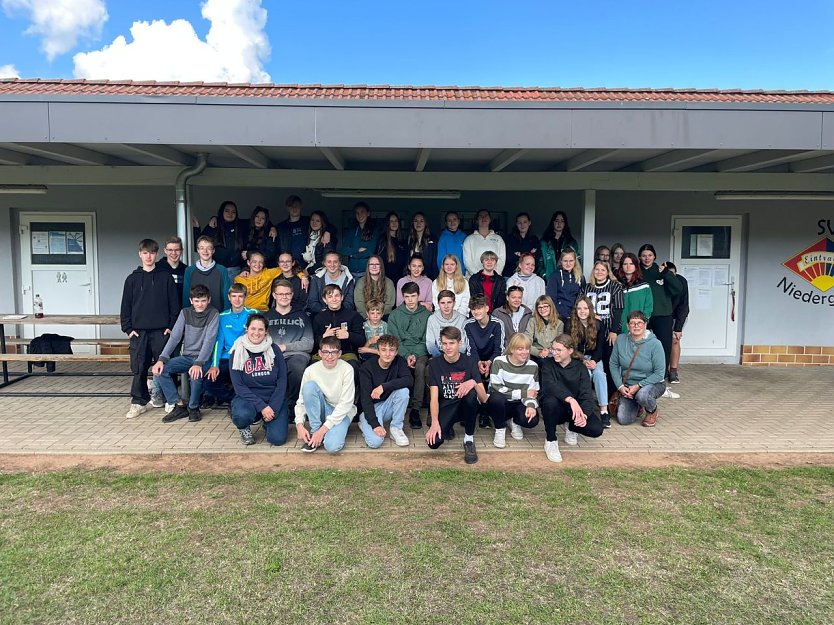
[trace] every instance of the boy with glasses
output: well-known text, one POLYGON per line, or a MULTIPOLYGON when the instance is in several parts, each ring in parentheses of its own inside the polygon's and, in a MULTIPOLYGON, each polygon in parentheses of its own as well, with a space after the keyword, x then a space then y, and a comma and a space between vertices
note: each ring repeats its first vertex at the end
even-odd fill
POLYGON ((165 242, 163 250, 165 258, 158 260, 155 266, 170 273, 174 281, 177 290, 179 301, 183 301, 183 289, 184 277, 187 266, 181 261, 183 250, 183 243, 180 237, 173 236, 168 238, 165 242))
POLYGON ((268 321, 268 331, 273 341, 282 351, 287 366, 287 399, 289 410, 293 410, 298 398, 302 376, 309 362, 314 343, 312 325, 304 310, 292 306, 293 289, 291 284, 287 279, 279 278, 272 283, 272 294, 275 302, 274 307, 265 314, 268 321))
POLYGON ((343 448, 347 432, 352 419, 356 413, 354 376, 353 367, 339 358, 342 354, 340 340, 335 336, 330 335, 321 339, 318 354, 320 360, 307 367, 301 381, 301 392, 295 407, 295 421, 298 439, 303 442, 302 452, 315 452, 321 445, 330 453, 337 453, 343 448), (309 420, 310 431, 304 425, 305 419, 309 420))

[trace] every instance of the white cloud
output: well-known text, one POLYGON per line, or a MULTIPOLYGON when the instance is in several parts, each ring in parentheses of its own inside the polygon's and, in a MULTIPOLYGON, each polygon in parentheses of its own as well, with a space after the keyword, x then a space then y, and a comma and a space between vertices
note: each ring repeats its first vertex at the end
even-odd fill
POLYGON ((199 81, 214 82, 269 82, 270 78, 263 68, 264 61, 269 57, 270 47, 265 31, 267 12, 261 5, 261 0, 207 0, 202 6, 202 16, 211 23, 205 42, 199 38, 190 22, 180 19, 167 24, 164 20, 134 22, 130 30, 132 41, 128 43, 124 36, 119 36, 110 44, 100 50, 75 54, 74 59, 75 77, 93 79, 118 79, 199 81))
POLYGON ((10 64, 0 66, 0 79, 7 78, 20 78, 19 74, 16 68, 10 64))
POLYGON ((104 24, 108 18, 104 0, 2 0, 2 6, 7 15, 25 14, 31 23, 26 33, 42 37, 41 48, 50 61, 75 47, 79 38, 99 38, 104 24))

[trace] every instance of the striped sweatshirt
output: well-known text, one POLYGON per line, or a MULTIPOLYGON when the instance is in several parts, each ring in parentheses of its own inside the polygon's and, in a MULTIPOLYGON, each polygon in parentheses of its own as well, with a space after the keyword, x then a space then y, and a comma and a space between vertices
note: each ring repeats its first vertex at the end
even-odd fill
POLYGON ((509 401, 522 401, 526 407, 538 408, 537 399, 527 396, 529 390, 540 391, 538 365, 531 359, 519 367, 510 362, 508 356, 503 355, 495 358, 492 363, 490 372, 489 393, 496 392, 503 394, 509 401))

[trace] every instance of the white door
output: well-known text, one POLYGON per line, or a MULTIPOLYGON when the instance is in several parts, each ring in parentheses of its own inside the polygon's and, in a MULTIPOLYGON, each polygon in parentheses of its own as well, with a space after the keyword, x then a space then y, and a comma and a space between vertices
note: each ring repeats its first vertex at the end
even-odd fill
MULTIPOLYGON (((98 314, 97 299, 95 217, 94 213, 21 213, 20 218, 22 313, 31 313, 34 309, 34 298, 39 294, 43 302, 45 314, 98 314)), ((46 333, 67 335, 77 338, 98 338, 98 326, 52 325, 24 325, 24 337, 29 338, 46 333)), ((91 352, 95 349, 90 346, 72 346, 75 353, 91 352)))
POLYGON ((741 254, 742 218, 738 216, 722 217, 703 216, 699 217, 673 217, 673 260, 680 274, 688 281, 690 314, 684 328, 681 346, 683 358, 691 362, 696 361, 737 363, 739 348, 738 300, 741 254))

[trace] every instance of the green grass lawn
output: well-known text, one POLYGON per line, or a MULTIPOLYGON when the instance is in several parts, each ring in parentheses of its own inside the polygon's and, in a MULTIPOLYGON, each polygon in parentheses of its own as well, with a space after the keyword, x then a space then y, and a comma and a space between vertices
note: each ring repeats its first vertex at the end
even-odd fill
POLYGON ((769 470, 572 470, 531 474, 443 470, 407 473, 380 471, 307 471, 252 474, 248 476, 172 475, 111 476, 103 472, 0 475, 0 623, 209 623, 436 623, 440 624, 553 623, 821 623, 834 623, 834 469, 769 470))

